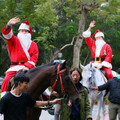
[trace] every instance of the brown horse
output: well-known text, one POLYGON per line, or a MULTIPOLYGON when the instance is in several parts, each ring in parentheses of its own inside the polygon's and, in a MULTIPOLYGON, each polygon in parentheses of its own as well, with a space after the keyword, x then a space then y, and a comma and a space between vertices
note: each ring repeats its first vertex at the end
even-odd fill
MULTIPOLYGON (((72 82, 71 76, 70 75, 69 70, 67 66, 66 61, 65 62, 60 64, 58 63, 51 63, 47 64, 37 67, 34 68, 26 72, 27 75, 29 76, 30 80, 28 84, 27 92, 34 98, 32 99, 39 100, 39 96, 44 92, 44 90, 50 86, 52 86, 53 89, 58 92, 58 93, 61 97, 66 94, 68 95, 72 102, 73 101, 74 103, 78 103, 80 99, 79 100, 79 95, 75 86, 72 82)), ((28 108, 27 113, 27 120, 39 120, 39 118, 41 110, 40 108, 28 108)))

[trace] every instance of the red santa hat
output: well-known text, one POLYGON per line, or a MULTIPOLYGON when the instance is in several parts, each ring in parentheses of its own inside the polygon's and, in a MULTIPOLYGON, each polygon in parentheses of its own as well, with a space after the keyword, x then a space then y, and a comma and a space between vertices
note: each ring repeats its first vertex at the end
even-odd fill
POLYGON ((95 41, 97 37, 103 37, 104 39, 104 35, 99 29, 97 30, 96 31, 93 36, 93 38, 95 41))
POLYGON ((21 23, 21 25, 20 25, 18 30, 21 30, 22 29, 30 31, 31 36, 32 34, 32 29, 30 25, 29 21, 23 21, 25 22, 21 23))

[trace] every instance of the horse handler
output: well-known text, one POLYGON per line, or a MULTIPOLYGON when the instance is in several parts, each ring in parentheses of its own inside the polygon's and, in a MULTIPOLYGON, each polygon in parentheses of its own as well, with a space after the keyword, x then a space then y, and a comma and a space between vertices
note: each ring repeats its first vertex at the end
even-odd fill
POLYGON ((4 38, 6 39, 9 53, 11 62, 10 68, 7 71, 1 87, 1 98, 7 92, 7 88, 8 84, 10 78, 16 74, 16 72, 22 69, 23 70, 28 70, 35 67, 36 64, 38 59, 38 55, 39 53, 37 44, 31 40, 32 33, 32 29, 30 25, 29 21, 24 21, 19 27, 19 31, 17 36, 14 35, 12 31, 12 25, 13 25, 20 22, 20 19, 16 17, 11 19, 10 19, 6 26, 2 29, 2 33, 4 38))
POLYGON ((116 72, 118 73, 117 76, 107 82, 107 83, 97 87, 93 87, 90 89, 95 90, 100 90, 98 91, 107 90, 111 93, 110 94, 108 98, 110 102, 109 105, 109 119, 112 120, 116 120, 117 114, 119 118, 119 120, 120 120, 120 67, 116 72))
POLYGON ((0 113, 4 115, 4 120, 26 120, 26 113, 27 107, 39 107, 47 105, 59 103, 58 102, 61 100, 59 99, 58 98, 51 101, 37 101, 33 100, 29 94, 25 92, 22 92, 28 89, 27 88, 27 83, 29 82, 29 78, 23 73, 20 73, 15 75, 14 80, 15 85, 14 89, 9 92, 8 92, 1 98, 0 105, 0 113))

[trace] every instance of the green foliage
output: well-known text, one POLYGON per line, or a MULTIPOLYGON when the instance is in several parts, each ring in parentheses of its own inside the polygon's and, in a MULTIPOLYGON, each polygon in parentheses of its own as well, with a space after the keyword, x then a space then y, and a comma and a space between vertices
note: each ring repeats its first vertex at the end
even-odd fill
POLYGON ((51 50, 49 49, 55 48, 55 46, 49 43, 51 42, 47 41, 46 42, 47 36, 45 33, 42 33, 41 36, 35 38, 34 40, 37 44, 39 41, 41 45, 44 45, 42 47, 46 50, 51 50))
POLYGON ((39 23, 42 23, 49 26, 50 25, 56 26, 57 24, 57 20, 55 14, 56 12, 54 8, 53 10, 53 2, 55 1, 52 0, 51 1, 47 1, 43 2, 36 6, 38 8, 34 11, 36 11, 36 16, 37 16, 39 20, 38 19, 39 23))
MULTIPOLYGON (((10 19, 16 16, 21 18, 21 22, 25 20, 29 20, 33 30, 33 34, 32 39, 34 41, 38 44, 40 54, 37 66, 38 65, 45 64, 43 63, 49 62, 53 53, 60 48, 66 44, 72 43, 71 42, 74 35, 75 37, 78 33, 78 28, 79 20, 81 17, 81 11, 83 10, 83 6, 86 6, 88 8, 89 5, 94 7, 93 8, 87 15, 86 30, 91 20, 95 20, 96 22, 96 26, 92 31, 93 34, 97 28, 104 32, 105 36, 105 41, 110 44, 113 50, 113 54, 114 56, 112 60, 113 68, 114 69, 116 69, 120 64, 119 52, 120 46, 120 42, 119 38, 120 34, 120 27, 119 23, 120 19, 120 11, 119 7, 120 5, 120 1, 118 0, 108 0, 108 2, 105 1, 107 0, 94 0, 83 0, 82 4, 80 0, 25 0, 0 0, 0 24, 1 22, 0 31, 8 21, 10 19), (95 5, 99 6, 95 8, 94 8, 95 5)), ((4 41, 1 38, 0 51, 0 55, 1 59, 0 62, 0 69, 1 75, 4 75, 5 70, 6 71, 10 64, 9 56, 7 51, 7 47, 4 41)), ((90 60, 90 56, 89 49, 84 41, 82 45, 80 56, 80 61, 83 63, 87 64, 90 60)), ((63 55, 63 59, 69 59, 71 60, 71 64, 72 66, 73 50, 73 46, 71 46, 66 48, 62 51, 63 55)), ((20 24, 20 23, 17 24, 13 26, 13 31, 16 35, 18 32, 18 28, 20 24)))

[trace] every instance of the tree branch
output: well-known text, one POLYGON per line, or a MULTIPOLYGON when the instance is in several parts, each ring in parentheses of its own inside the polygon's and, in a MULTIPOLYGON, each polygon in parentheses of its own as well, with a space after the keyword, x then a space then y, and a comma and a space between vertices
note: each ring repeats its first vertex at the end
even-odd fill
POLYGON ((1 38, 5 41, 4 37, 1 35, 0 34, 0 38, 1 38))
POLYGON ((89 50, 87 54, 87 55, 84 61, 83 65, 86 65, 86 62, 89 56, 90 52, 89 50))
POLYGON ((62 47, 53 54, 51 59, 50 62, 52 62, 58 54, 58 53, 67 47, 73 45, 74 40, 76 36, 75 35, 72 39, 72 42, 69 44, 67 44, 62 47))

